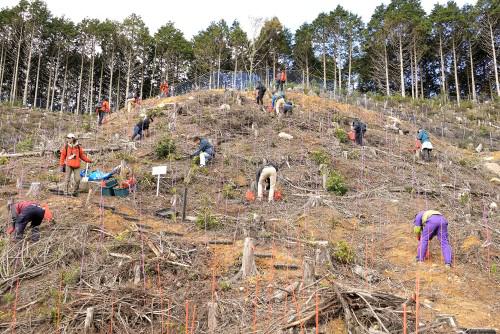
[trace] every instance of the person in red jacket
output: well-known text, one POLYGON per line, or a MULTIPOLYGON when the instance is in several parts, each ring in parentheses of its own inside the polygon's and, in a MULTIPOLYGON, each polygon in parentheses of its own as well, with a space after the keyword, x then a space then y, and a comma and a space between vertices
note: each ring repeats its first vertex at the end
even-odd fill
POLYGON ((82 160, 88 163, 92 162, 85 154, 82 148, 78 142, 76 136, 72 133, 67 134, 68 141, 61 150, 60 161, 61 172, 66 172, 65 183, 65 195, 69 195, 69 188, 72 174, 75 184, 73 192, 73 196, 78 196, 78 193, 80 181, 80 174, 81 160, 82 160))
POLYGON ((286 72, 284 68, 281 71, 281 72, 276 75, 276 90, 283 91, 284 89, 284 85, 287 80, 286 72))
POLYGON ((11 201, 8 201, 7 207, 11 214, 11 219, 12 225, 8 228, 7 233, 10 234, 15 231, 15 235, 14 236, 17 241, 22 240, 24 236, 24 232, 29 222, 31 222, 31 240, 34 242, 38 241, 40 237, 39 227, 43 220, 51 221, 53 217, 51 212, 47 205, 39 205, 38 203, 29 201, 22 201, 15 204, 11 201))
POLYGON ((108 101, 107 98, 104 98, 102 102, 101 107, 98 112, 99 122, 98 120, 98 125, 102 125, 102 122, 106 114, 110 112, 110 106, 108 101))

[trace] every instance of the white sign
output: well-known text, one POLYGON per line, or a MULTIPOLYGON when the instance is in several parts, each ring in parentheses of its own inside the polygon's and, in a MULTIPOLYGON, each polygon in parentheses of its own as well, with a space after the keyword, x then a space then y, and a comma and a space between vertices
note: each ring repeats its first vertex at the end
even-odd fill
POLYGON ((152 167, 152 175, 162 175, 167 173, 167 166, 155 166, 157 167, 152 167))
POLYGON ((167 173, 167 166, 157 166, 152 168, 152 174, 153 176, 156 175, 158 176, 157 181, 157 188, 156 195, 158 198, 159 194, 159 190, 160 180, 161 175, 163 175, 167 173))

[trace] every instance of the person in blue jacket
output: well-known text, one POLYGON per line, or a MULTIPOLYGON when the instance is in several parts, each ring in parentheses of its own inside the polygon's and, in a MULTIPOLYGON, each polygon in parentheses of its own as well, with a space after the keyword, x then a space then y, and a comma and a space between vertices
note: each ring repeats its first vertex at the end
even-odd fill
POLYGON ((425 130, 421 128, 421 129, 418 130, 417 135, 417 140, 420 141, 421 145, 421 156, 424 161, 431 161, 431 152, 433 149, 432 142, 431 144, 429 133, 425 130))
POLYGON ((192 155, 191 153, 191 158, 192 158, 199 155, 200 161, 200 167, 205 167, 207 162, 213 159, 215 153, 213 145, 211 144, 210 143, 207 139, 196 136, 193 140, 198 147, 198 148, 192 155))

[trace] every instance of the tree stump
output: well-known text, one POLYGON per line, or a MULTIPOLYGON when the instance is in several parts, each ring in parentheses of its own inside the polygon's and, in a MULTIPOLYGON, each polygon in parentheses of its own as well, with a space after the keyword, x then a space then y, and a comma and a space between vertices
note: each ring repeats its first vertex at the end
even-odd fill
POLYGON ((317 242, 317 247, 315 253, 315 264, 314 268, 316 277, 321 275, 322 268, 324 268, 326 264, 327 266, 331 266, 331 262, 330 257, 328 250, 328 241, 321 241, 317 242))
POLYGON ((302 280, 303 287, 309 286, 315 282, 315 273, 314 262, 312 258, 305 256, 303 262, 303 282, 302 280))
POLYGON ((84 324, 84 333, 86 334, 90 334, 94 332, 94 330, 92 329, 94 313, 95 308, 93 307, 88 307, 86 310, 86 316, 84 324))
POLYGON ((217 333, 217 312, 218 304, 214 302, 208 302, 208 333, 213 334, 217 333))
POLYGON ((252 276, 258 274, 255 262, 254 250, 254 246, 252 238, 247 237, 244 241, 243 254, 242 261, 242 265, 240 270, 232 280, 233 281, 240 279, 245 279, 252 276))
POLYGON ((39 195, 41 187, 41 183, 39 182, 32 182, 28 191, 26 195, 26 196, 31 195, 31 196, 36 197, 39 195))
POLYGON ((141 266, 138 264, 136 264, 134 268, 134 285, 138 285, 140 283, 141 277, 141 266))

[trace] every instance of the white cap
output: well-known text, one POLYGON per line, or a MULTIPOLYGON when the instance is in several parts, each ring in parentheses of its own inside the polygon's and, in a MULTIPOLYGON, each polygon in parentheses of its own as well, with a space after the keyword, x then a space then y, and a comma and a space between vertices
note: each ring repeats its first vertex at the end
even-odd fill
POLYGON ((144 113, 141 113, 140 116, 141 117, 145 117, 148 116, 144 113))
POLYGON ((70 132, 67 136, 67 138, 72 138, 70 139, 76 138, 75 134, 71 133, 70 132))

